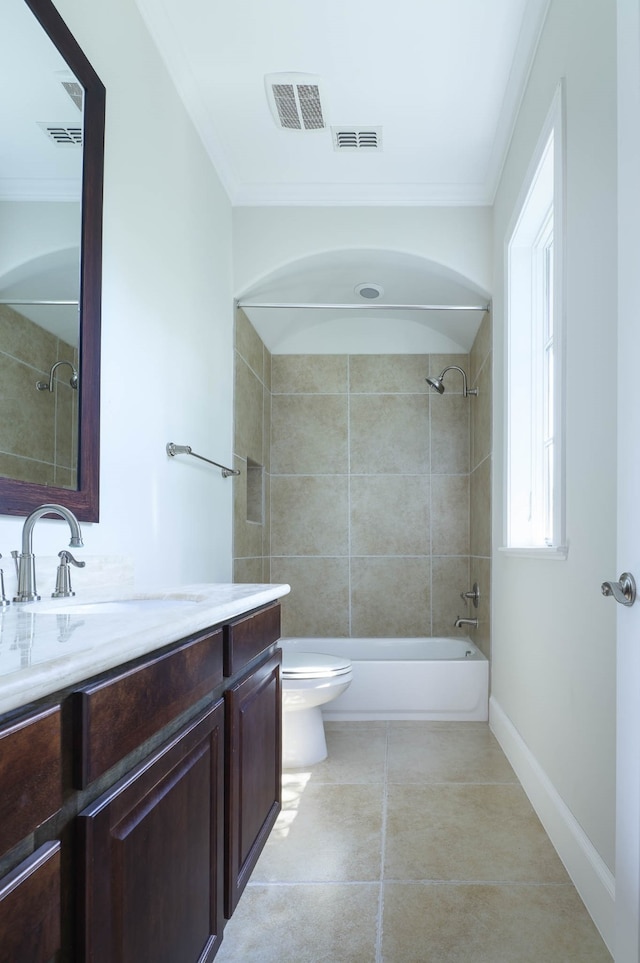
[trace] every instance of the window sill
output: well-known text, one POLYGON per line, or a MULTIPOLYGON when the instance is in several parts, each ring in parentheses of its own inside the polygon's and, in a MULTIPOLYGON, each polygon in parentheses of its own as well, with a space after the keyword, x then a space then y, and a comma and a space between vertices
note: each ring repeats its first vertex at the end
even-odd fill
POLYGON ((507 556, 544 559, 554 561, 565 561, 568 557, 568 544, 561 546, 541 547, 529 546, 518 547, 514 546, 503 546, 498 548, 499 553, 507 556))

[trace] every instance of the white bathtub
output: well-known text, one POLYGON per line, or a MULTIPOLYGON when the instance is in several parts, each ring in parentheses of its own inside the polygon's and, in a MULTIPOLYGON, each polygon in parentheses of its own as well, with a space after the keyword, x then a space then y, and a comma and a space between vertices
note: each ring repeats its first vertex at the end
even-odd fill
POLYGON ((402 639, 354 638, 285 638, 280 641, 281 647, 310 652, 344 655, 353 663, 353 680, 347 691, 328 704, 322 715, 328 720, 419 720, 486 721, 488 717, 489 662, 480 650, 468 639, 452 638, 406 638, 402 639))

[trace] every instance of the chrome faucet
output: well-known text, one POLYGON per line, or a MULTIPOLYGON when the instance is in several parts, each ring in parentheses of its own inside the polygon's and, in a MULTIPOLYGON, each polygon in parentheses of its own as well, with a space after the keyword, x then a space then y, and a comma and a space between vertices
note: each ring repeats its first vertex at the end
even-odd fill
POLYGON ((465 618, 457 617, 454 624, 457 629, 466 625, 474 628, 478 628, 478 619, 476 618, 468 619, 470 618, 465 618))
POLYGON ((68 522, 71 533, 70 547, 83 547, 83 541, 79 523, 73 512, 63 506, 56 504, 44 504, 37 508, 25 519, 22 535, 22 551, 20 555, 13 553, 15 559, 18 578, 18 587, 14 602, 25 602, 39 600, 40 596, 36 594, 35 558, 32 552, 33 529, 37 521, 45 515, 52 513, 60 516, 68 522))
MULTIPOLYGON (((0 568, 0 611, 7 607, 10 603, 9 599, 5 596, 4 572, 2 568, 0 568)), ((0 553, 0 559, 2 556, 0 553)))

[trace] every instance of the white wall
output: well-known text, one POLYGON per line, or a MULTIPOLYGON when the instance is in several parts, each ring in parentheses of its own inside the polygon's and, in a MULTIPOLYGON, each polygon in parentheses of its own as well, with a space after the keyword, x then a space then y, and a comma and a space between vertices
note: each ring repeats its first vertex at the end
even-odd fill
POLYGON ((269 207, 262 208, 240 207, 233 211, 234 235, 234 288, 237 295, 242 294, 260 279, 289 263, 310 255, 342 249, 366 249, 405 252, 421 256, 452 269, 486 292, 492 289, 492 255, 490 243, 491 209, 482 207, 382 208, 358 207, 351 208, 269 207))
POLYGON ((56 251, 78 247, 80 230, 80 205, 75 202, 14 202, 4 200, 0 202, 0 286, 5 275, 29 261, 56 251))
MULTIPOLYGON (((231 208, 227 198, 143 24, 133 0, 58 0, 57 7, 107 88, 104 220, 101 456, 101 522, 83 526, 86 554, 132 555, 139 584, 164 584, 231 580, 231 484, 217 470, 186 456, 170 459, 164 451, 167 441, 191 445, 195 451, 225 463, 232 453, 232 329, 231 208)), ((62 521, 40 521, 35 529, 34 554, 54 554, 66 545, 62 521)), ((22 520, 1 516, 0 551, 5 555, 18 546, 22 520)))
MULTIPOLYGON (((355 282, 372 281, 383 284, 386 303, 486 304, 491 288, 491 212, 489 208, 288 207, 234 208, 234 286, 236 297, 248 296, 249 301, 351 303, 355 282)), ((270 351, 275 354, 434 353, 468 353, 484 312, 406 312, 318 310, 261 311, 247 307, 245 312, 270 351)))
MULTIPOLYGON (((606 893, 608 874, 614 867, 615 798, 615 607, 600 594, 600 582, 616 575, 616 388, 616 170, 615 3, 577 4, 571 0, 552 1, 495 202, 494 239, 495 400, 494 547, 503 544, 504 476, 504 247, 508 226, 538 137, 560 78, 566 78, 566 450, 568 558, 565 562, 516 558, 494 551, 493 642, 492 692, 496 731, 511 738, 524 769, 535 770, 559 822, 566 822, 598 879, 575 879, 606 939, 611 940, 610 893, 606 893), (607 386, 599 377, 603 372, 612 379, 607 386)), ((561 854, 570 863, 572 843, 561 854)), ((558 824, 555 841, 563 834, 558 824)))

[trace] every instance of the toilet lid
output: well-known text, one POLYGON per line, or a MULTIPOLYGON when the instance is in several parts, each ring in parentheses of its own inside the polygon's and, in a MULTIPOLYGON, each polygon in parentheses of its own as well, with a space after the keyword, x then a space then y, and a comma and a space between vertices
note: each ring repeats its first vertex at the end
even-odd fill
POLYGON ((345 674, 351 670, 351 661, 346 658, 325 654, 295 651, 286 651, 282 649, 282 674, 286 677, 320 678, 345 674))

